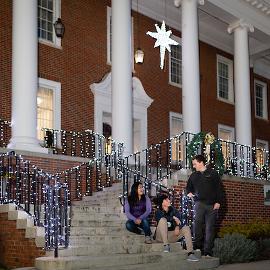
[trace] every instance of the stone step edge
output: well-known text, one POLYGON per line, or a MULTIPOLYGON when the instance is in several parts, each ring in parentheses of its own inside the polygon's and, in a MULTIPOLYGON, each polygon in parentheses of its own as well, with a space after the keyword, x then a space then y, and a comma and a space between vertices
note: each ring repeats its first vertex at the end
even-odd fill
POLYGON ((9 204, 1 204, 0 207, 0 213, 7 213, 8 215, 8 220, 11 220, 16 221, 16 229, 24 229, 25 231, 25 238, 30 239, 34 239, 36 246, 37 247, 41 247, 42 249, 45 245, 45 231, 44 227, 42 227, 34 226, 34 221, 32 217, 29 214, 22 210, 17 210, 17 206, 15 204, 11 203, 9 204))

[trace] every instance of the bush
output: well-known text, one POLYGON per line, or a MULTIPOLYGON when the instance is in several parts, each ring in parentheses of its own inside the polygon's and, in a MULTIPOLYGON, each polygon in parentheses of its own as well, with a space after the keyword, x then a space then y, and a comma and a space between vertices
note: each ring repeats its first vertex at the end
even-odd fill
POLYGON ((213 252, 214 256, 220 258, 220 262, 221 264, 232 263, 248 262, 256 259, 258 253, 258 249, 257 244, 255 241, 248 239, 245 236, 238 233, 234 233, 232 234, 228 234, 224 235, 224 238, 217 238, 214 243, 214 247, 213 252))
POLYGON ((247 224, 240 224, 234 223, 228 226, 223 227, 221 228, 219 233, 219 237, 222 237, 227 234, 238 233, 244 235, 248 238, 253 240, 257 240, 265 238, 270 238, 270 223, 266 223, 259 219, 260 220, 254 220, 251 222, 247 224))

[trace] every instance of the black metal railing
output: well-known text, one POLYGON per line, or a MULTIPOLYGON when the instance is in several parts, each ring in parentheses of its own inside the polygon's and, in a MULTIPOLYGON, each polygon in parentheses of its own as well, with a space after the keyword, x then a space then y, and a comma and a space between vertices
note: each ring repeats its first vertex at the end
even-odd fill
POLYGON ((111 139, 106 138, 102 135, 96 133, 91 130, 79 131, 74 131, 58 130, 43 128, 44 136, 44 141, 43 146, 47 148, 51 149, 54 154, 57 154, 73 156, 89 158, 101 158, 105 156, 105 155, 109 155, 113 152, 118 148, 118 143, 111 139))
POLYGON ((70 217, 70 202, 73 200, 80 200, 84 196, 90 195, 95 191, 100 191, 105 187, 111 186, 113 181, 118 179, 119 173, 118 165, 123 153, 123 148, 119 143, 117 151, 113 151, 110 155, 106 155, 100 159, 96 158, 84 163, 56 174, 49 174, 32 164, 13 152, 0 155, 0 204, 11 203, 16 204, 18 208, 23 210, 32 216, 35 225, 45 227, 45 249, 55 249, 55 257, 58 253, 58 246, 61 245, 67 247, 69 243, 70 217))
MULTIPOLYGON (((124 162, 127 167, 131 168, 139 174, 148 179, 154 182, 159 182, 166 178, 171 178, 172 174, 177 171, 183 169, 192 169, 191 159, 188 155, 188 147, 194 136, 194 134, 184 132, 176 136, 165 140, 146 149, 126 157, 124 162)), ((224 161, 222 165, 225 174, 243 177, 244 178, 250 178, 270 180, 270 160, 269 151, 228 141, 217 139, 220 146, 220 151, 222 151, 224 161)), ((205 149, 205 145, 203 143, 201 146, 194 150, 194 155, 203 153, 205 149)), ((215 162, 215 150, 210 153, 213 166, 215 162)))
POLYGON ((8 143, 11 136, 11 127, 9 126, 12 124, 8 121, 1 119, 0 120, 0 147, 6 147, 8 143))

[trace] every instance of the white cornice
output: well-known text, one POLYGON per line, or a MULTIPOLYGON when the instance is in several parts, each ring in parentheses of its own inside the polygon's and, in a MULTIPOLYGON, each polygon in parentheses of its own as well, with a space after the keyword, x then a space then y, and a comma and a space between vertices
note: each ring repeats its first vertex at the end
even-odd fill
MULTIPOLYGON (((182 0, 174 0, 174 4, 176 7, 180 7, 182 0)), ((198 4, 203 5, 204 5, 204 2, 206 1, 202 0, 198 0, 198 4)))
POLYGON ((237 18, 244 18, 246 22, 250 23, 252 25, 256 28, 269 35, 270 35, 270 16, 264 14, 256 8, 251 5, 245 1, 243 0, 207 0, 211 3, 217 6, 227 12, 228 12, 237 18))

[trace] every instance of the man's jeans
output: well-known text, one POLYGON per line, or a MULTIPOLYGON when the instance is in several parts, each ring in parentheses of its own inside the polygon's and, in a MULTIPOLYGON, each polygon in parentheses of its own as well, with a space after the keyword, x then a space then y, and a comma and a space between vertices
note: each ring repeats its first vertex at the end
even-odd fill
POLYGON ((141 228, 144 232, 145 236, 149 236, 151 235, 151 231, 149 223, 147 219, 142 219, 141 223, 140 225, 134 224, 136 223, 132 220, 128 220, 126 223, 126 227, 128 231, 138 234, 141 234, 141 230, 138 228, 141 228))
POLYGON ((195 238, 194 245, 194 249, 200 249, 204 251, 204 254, 207 254, 212 255, 212 250, 214 245, 215 233, 215 224, 218 210, 213 210, 213 205, 209 205, 199 201, 198 201, 196 202, 195 203, 195 213, 194 234, 195 238), (205 238, 203 233, 204 231, 204 225, 205 227, 205 238), (204 246, 203 243, 203 239, 204 241, 204 246))

